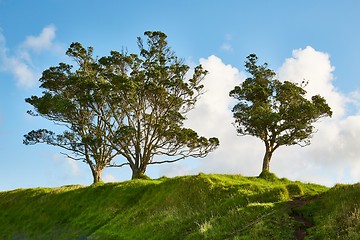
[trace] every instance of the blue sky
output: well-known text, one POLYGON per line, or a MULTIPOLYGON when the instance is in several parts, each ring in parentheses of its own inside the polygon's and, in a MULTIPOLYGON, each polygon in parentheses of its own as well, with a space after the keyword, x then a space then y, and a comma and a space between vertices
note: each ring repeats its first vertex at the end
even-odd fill
MULTIPOLYGON (((231 0, 133 1, 101 1, 83 0, 71 1, 59 0, 35 1, 17 0, 0 0, 0 167, 0 191, 26 187, 59 186, 69 184, 91 184, 91 173, 85 164, 72 161, 59 154, 60 150, 54 147, 42 145, 26 146, 22 144, 23 136, 30 130, 44 127, 53 128, 52 124, 42 119, 30 117, 25 112, 31 108, 23 99, 40 93, 38 79, 44 70, 61 62, 70 62, 64 53, 71 42, 77 41, 86 46, 93 46, 97 56, 107 55, 111 50, 121 50, 124 46, 131 52, 137 52, 136 38, 148 30, 159 30, 166 33, 172 49, 191 66, 201 63, 210 71, 204 83, 208 90, 201 99, 197 108, 189 116, 186 124, 205 136, 219 136, 222 147, 204 159, 189 159, 177 164, 152 167, 148 169, 148 174, 155 178, 165 175, 171 176, 204 172, 257 175, 261 168, 261 162, 264 149, 260 141, 250 137, 237 137, 231 122, 231 101, 227 92, 244 79, 244 59, 251 53, 256 53, 261 62, 268 62, 270 67, 278 72, 279 78, 296 82, 305 78, 309 80, 308 94, 321 94, 327 98, 334 111, 334 118, 320 121, 311 146, 304 148, 295 146, 282 148, 275 152, 270 168, 280 177, 324 184, 330 186, 338 182, 345 183, 359 182, 360 176, 360 64, 360 1, 354 0, 338 1, 334 0, 300 1, 263 0, 247 1, 231 0)), ((104 174, 105 181, 119 181, 131 178, 130 169, 107 169, 104 174)))

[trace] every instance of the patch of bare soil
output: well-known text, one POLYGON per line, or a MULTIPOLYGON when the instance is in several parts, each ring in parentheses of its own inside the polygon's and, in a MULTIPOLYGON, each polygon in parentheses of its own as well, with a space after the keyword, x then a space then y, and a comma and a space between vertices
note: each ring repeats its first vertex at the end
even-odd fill
POLYGON ((307 203, 313 200, 314 199, 305 198, 299 197, 301 198, 296 198, 289 202, 288 203, 289 212, 289 216, 293 217, 296 222, 300 223, 298 228, 296 229, 295 234, 295 239, 299 240, 303 240, 307 234, 307 229, 312 227, 313 226, 314 226, 312 222, 307 219, 300 213, 299 209, 301 208, 307 203))

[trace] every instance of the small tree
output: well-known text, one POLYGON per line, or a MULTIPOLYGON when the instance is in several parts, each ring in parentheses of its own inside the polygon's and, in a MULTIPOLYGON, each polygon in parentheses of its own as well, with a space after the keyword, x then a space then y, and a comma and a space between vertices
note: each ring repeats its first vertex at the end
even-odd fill
POLYGON ((194 130, 183 127, 183 122, 186 118, 186 114, 194 107, 203 87, 200 83, 207 72, 200 66, 196 67, 190 79, 186 79, 189 67, 179 60, 171 50, 166 40, 167 36, 161 32, 144 32, 147 39, 145 46, 142 39, 138 37, 138 45, 140 49, 140 55, 132 54, 128 55, 113 51, 110 56, 101 58, 99 62, 101 63, 105 80, 104 84, 99 85, 96 91, 102 94, 108 103, 109 111, 113 112, 113 118, 104 120, 112 134, 112 145, 124 158, 132 170, 132 178, 139 178, 144 175, 148 165, 153 164, 170 163, 178 161, 188 157, 204 157, 218 146, 219 142, 217 138, 207 139, 198 135, 194 130))
POLYGON ((287 81, 281 82, 275 78, 275 72, 267 68, 267 64, 261 65, 257 65, 258 58, 254 53, 247 57, 248 60, 245 65, 246 71, 252 75, 241 84, 237 86, 230 92, 230 96, 233 97, 239 101, 232 110, 235 120, 234 124, 239 135, 251 135, 259 138, 264 142, 266 150, 263 161, 262 172, 269 171, 271 158, 275 150, 283 145, 292 145, 297 144, 301 146, 305 146, 310 144, 310 139, 315 130, 312 124, 322 117, 332 116, 332 112, 325 99, 318 95, 312 96, 311 100, 306 99, 304 87, 287 81))
POLYGON ((109 141, 106 121, 113 116, 107 114, 97 115, 93 108, 97 108, 97 112, 105 112, 107 104, 99 95, 94 94, 93 87, 100 79, 98 64, 92 57, 92 48, 86 49, 82 48, 80 44, 72 44, 66 54, 72 57, 78 65, 78 70, 72 71, 73 67, 67 64, 61 63, 56 67, 51 67, 43 72, 40 82, 42 83, 40 87, 45 89, 41 97, 33 96, 24 100, 34 107, 35 111, 27 111, 30 115, 43 117, 67 129, 61 134, 56 134, 52 131, 45 129, 34 130, 25 135, 24 144, 29 145, 40 143, 45 143, 50 145, 57 146, 73 154, 63 153, 68 157, 75 160, 81 160, 88 164, 91 170, 94 183, 101 181, 102 172, 106 166, 111 165, 111 162, 118 153, 114 150, 109 141))

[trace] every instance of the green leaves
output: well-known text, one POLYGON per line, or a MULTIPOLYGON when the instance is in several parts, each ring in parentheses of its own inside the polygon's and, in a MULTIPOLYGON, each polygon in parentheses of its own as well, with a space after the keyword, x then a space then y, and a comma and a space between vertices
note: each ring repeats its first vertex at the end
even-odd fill
POLYGON ((124 52, 111 51, 110 55, 96 59, 92 57, 93 47, 84 48, 80 43, 72 43, 66 53, 70 57, 76 62, 76 67, 63 63, 45 70, 40 80, 44 91, 42 96, 33 96, 25 100, 33 106, 36 113, 29 111, 33 116, 41 116, 65 127, 66 131, 59 135, 45 129, 29 132, 25 137, 24 144, 45 143, 63 148, 86 160, 93 172, 107 166, 121 166, 128 163, 137 176, 145 172, 147 165, 152 163, 155 156, 160 155, 170 157, 172 163, 177 156, 179 160, 189 156, 198 157, 203 157, 220 145, 216 138, 207 139, 198 135, 194 130, 188 129, 182 127, 185 116, 194 107, 197 100, 202 93, 202 81, 207 72, 198 65, 194 70, 193 76, 189 79, 185 78, 190 68, 178 59, 167 43, 167 36, 161 32, 149 32, 144 33, 147 39, 146 44, 138 37, 138 43, 140 54, 128 54, 124 52), (118 164, 111 162, 117 156, 122 156, 126 163, 118 164))
POLYGON ((247 57, 248 60, 245 65, 246 69, 252 76, 246 79, 240 86, 236 86, 229 94, 239 101, 232 110, 235 121, 235 126, 239 135, 249 135, 259 137, 265 144, 266 148, 266 152, 265 156, 271 156, 272 152, 280 146, 298 144, 303 146, 310 144, 310 139, 315 130, 312 124, 320 118, 328 116, 331 117, 332 113, 324 98, 318 95, 312 97, 311 101, 305 97, 306 91, 298 85, 288 81, 281 82, 275 78, 275 72, 267 68, 267 64, 257 65, 258 58, 254 53, 247 57))

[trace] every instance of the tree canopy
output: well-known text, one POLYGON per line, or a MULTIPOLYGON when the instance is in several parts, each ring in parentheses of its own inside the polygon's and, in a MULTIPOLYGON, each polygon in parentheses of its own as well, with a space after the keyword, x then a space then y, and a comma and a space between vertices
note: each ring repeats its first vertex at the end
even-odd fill
MULTIPOLYGON (((195 68, 191 78, 187 78, 190 68, 181 61, 169 47, 164 32, 144 32, 147 39, 145 45, 142 39, 138 37, 139 55, 113 51, 107 56, 96 59, 92 56, 93 51, 92 46, 86 49, 79 43, 72 43, 66 54, 74 59, 77 68, 63 63, 45 70, 41 78, 41 88, 45 89, 41 97, 33 96, 25 100, 34 106, 36 113, 30 111, 30 114, 44 117, 67 128, 62 134, 58 135, 51 131, 44 129, 29 132, 25 137, 24 144, 45 143, 63 148, 71 152, 74 156, 67 155, 74 159, 82 159, 90 166, 91 170, 99 175, 106 166, 118 166, 129 165, 132 171, 132 178, 138 178, 144 176, 148 164, 155 164, 175 162, 188 157, 204 157, 218 146, 219 142, 217 138, 207 138, 200 136, 193 130, 183 126, 183 122, 186 118, 186 114, 195 107, 195 103, 201 95, 203 86, 201 83, 206 73, 200 65, 195 68), (116 156, 122 156, 123 161, 116 164, 114 160, 116 156)), ((94 182, 102 177, 94 177, 94 182)))
POLYGON ((315 131, 313 123, 322 118, 327 116, 332 117, 332 112, 325 99, 319 95, 312 96, 310 101, 306 97, 306 91, 304 87, 288 81, 283 82, 277 79, 274 71, 268 68, 268 64, 258 65, 257 62, 258 58, 255 54, 251 54, 247 58, 245 65, 246 71, 252 75, 230 92, 230 96, 238 100, 238 103, 234 106, 232 110, 235 120, 234 124, 239 135, 251 135, 259 138, 264 142, 266 149, 263 161, 263 171, 269 171, 270 165, 270 161, 274 151, 282 145, 292 145, 297 144, 303 146, 309 145, 311 137, 315 131))
POLYGON ((106 88, 102 84, 98 90, 108 103, 109 111, 113 113, 114 117, 106 121, 113 138, 112 145, 126 160, 133 173, 133 178, 141 177, 149 164, 155 164, 175 162, 188 157, 204 157, 218 146, 219 142, 217 138, 207 138, 199 136, 194 130, 183 127, 183 122, 186 118, 186 114, 195 107, 196 102, 202 93, 203 86, 201 83, 206 73, 200 65, 195 68, 191 78, 186 78, 190 68, 181 61, 169 47, 164 32, 144 32, 147 39, 145 44, 142 39, 138 37, 138 44, 140 51, 139 55, 132 54, 128 55, 113 51, 110 56, 99 59, 102 69, 106 88))
POLYGON ((33 130, 24 136, 24 144, 29 145, 40 143, 44 143, 62 148, 67 151, 64 154, 68 157, 75 160, 81 160, 88 164, 92 173, 94 183, 101 181, 102 172, 105 167, 111 165, 111 162, 118 154, 111 145, 109 141, 109 134, 106 123, 106 119, 112 117, 109 115, 98 115, 89 104, 90 101, 99 109, 105 110, 107 103, 100 97, 95 96, 92 87, 95 82, 99 81, 98 66, 96 62, 92 57, 92 48, 84 49, 78 44, 72 44, 66 55, 73 57, 76 61, 79 69, 73 70, 73 66, 63 63, 45 70, 40 79, 40 87, 44 89, 42 97, 33 96, 24 100, 34 107, 35 111, 27 111, 30 115, 43 117, 66 129, 61 134, 57 134, 50 130, 45 129, 33 130), (82 49, 77 54, 73 54, 76 49, 82 49))

